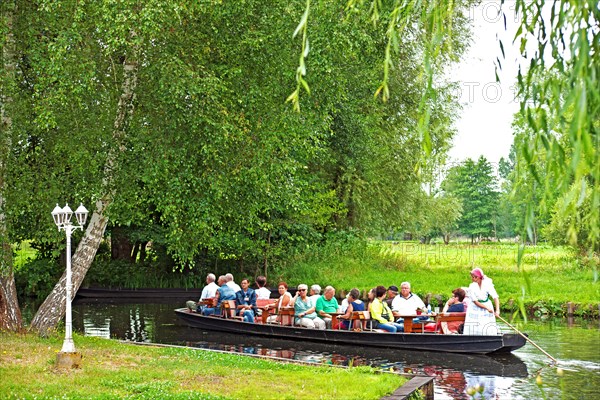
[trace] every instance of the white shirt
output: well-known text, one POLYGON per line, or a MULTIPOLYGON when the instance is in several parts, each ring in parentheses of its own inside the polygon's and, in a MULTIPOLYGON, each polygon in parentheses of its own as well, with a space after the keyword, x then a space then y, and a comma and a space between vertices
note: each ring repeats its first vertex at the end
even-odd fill
POLYGON ((417 309, 424 309, 425 305, 421 299, 416 295, 411 292, 407 299, 400 295, 395 296, 392 302, 392 311, 397 312, 401 315, 415 315, 417 309))
POLYGON ((316 303, 319 297, 321 297, 321 295, 319 294, 317 295, 313 295, 308 297, 312 300, 313 305, 316 305, 316 303))
POLYGON ((271 291, 265 287, 262 287, 254 291, 256 292, 257 299, 269 299, 270 297, 271 291))
POLYGON ((203 288, 200 299, 201 300, 209 298, 213 298, 216 296, 216 292, 218 288, 218 286, 215 282, 211 282, 203 288))
POLYGON ((348 307, 349 302, 347 297, 342 300, 340 308, 340 312, 341 312, 345 313, 348 307))
POLYGON ((498 298, 498 295, 496 291, 491 278, 485 277, 481 282, 481 288, 477 282, 472 282, 469 287, 468 296, 471 301, 483 301, 487 299, 489 293, 490 299, 498 298))
POLYGON ((232 281, 228 282, 225 284, 230 287, 234 292, 234 293, 238 293, 236 292, 241 291, 241 287, 234 282, 232 281))

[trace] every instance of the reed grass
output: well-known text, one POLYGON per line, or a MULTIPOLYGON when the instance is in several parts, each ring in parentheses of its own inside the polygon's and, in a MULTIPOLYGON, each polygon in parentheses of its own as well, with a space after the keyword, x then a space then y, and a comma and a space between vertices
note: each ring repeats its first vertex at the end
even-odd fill
POLYGON ((82 369, 58 370, 54 367, 57 352, 61 347, 62 339, 57 336, 44 339, 31 334, 21 335, 0 332, 0 392, 5 399, 75 399, 79 398, 94 399, 241 399, 328 399, 332 398, 377 399, 391 393, 407 379, 397 375, 375 373, 375 369, 364 367, 345 369, 322 366, 307 366, 276 362, 234 354, 225 354, 196 349, 153 347, 141 347, 94 337, 74 336, 76 347, 83 355, 82 369))

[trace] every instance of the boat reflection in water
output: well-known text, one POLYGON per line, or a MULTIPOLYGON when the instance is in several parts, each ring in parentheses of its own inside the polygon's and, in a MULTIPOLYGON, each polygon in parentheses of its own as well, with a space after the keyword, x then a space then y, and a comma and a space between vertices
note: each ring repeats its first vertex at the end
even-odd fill
POLYGON ((318 364, 329 364, 345 366, 371 366, 414 374, 423 374, 435 377, 436 395, 454 399, 471 398, 466 393, 467 388, 478 384, 484 386, 485 390, 484 394, 485 398, 494 398, 493 393, 503 387, 507 388, 514 382, 514 378, 523 378, 528 376, 526 364, 518 357, 512 353, 490 356, 485 355, 389 350, 378 348, 299 342, 203 331, 199 334, 196 328, 184 332, 181 344, 191 347, 272 357, 318 364), (199 336, 202 340, 198 341, 199 336))

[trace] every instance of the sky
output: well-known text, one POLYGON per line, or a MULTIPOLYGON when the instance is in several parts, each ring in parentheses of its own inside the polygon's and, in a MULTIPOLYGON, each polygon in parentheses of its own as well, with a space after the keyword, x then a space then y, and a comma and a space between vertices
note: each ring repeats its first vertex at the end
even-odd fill
POLYGON ((519 52, 512 46, 512 40, 515 30, 515 16, 512 1, 505 1, 508 34, 504 28, 503 19, 497 15, 500 2, 495 0, 483 0, 480 5, 469 10, 473 26, 473 43, 467 54, 453 72, 451 78, 460 82, 460 101, 463 106, 462 114, 455 125, 457 132, 450 153, 450 164, 470 158, 476 160, 482 155, 495 166, 502 157, 507 158, 513 141, 511 124, 515 113, 519 110, 519 104, 514 98, 519 52), (500 83, 496 82, 494 64, 496 57, 501 57, 501 51, 496 37, 502 38, 506 58, 502 61, 502 71, 499 71, 500 83))

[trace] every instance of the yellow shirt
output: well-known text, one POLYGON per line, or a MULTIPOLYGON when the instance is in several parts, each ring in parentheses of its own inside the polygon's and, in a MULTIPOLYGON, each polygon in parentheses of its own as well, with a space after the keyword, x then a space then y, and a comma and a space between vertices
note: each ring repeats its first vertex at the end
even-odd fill
POLYGON ((393 322, 393 316, 391 311, 386 303, 382 303, 377 297, 371 305, 370 310, 371 315, 371 319, 376 320, 380 323, 384 323, 393 322), (385 311, 388 315, 388 320, 384 319, 381 314, 385 311))

